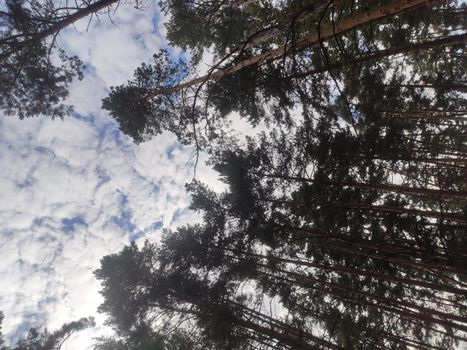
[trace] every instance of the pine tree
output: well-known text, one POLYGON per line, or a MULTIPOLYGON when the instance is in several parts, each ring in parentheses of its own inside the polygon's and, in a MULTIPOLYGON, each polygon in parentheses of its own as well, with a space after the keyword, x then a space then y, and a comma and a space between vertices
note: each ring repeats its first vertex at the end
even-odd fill
MULTIPOLYGON (((46 328, 43 332, 41 332, 34 328, 30 328, 27 336, 17 341, 16 345, 10 346, 3 346, 4 342, 0 332, 0 350, 59 350, 66 341, 75 333, 94 326, 95 324, 93 317, 89 317, 63 324, 61 328, 53 332, 48 332, 46 328)), ((0 326, 3 319, 3 315, 0 311, 0 326)))
MULTIPOLYGON (((105 302, 101 307, 121 334, 129 334, 142 325, 160 331, 154 317, 177 329, 191 329, 196 341, 215 348, 304 349, 454 349, 458 342, 466 339, 467 323, 466 187, 464 86, 465 78, 462 30, 463 5, 452 2, 429 5, 416 1, 370 3, 340 2, 294 19, 290 14, 306 13, 309 8, 294 2, 289 13, 276 14, 276 23, 262 33, 247 25, 245 38, 232 49, 236 56, 215 66, 210 75, 173 85, 173 76, 185 78, 184 66, 170 61, 167 55, 157 56, 154 68, 148 68, 149 74, 119 88, 123 95, 111 95, 103 105, 123 122, 119 99, 128 98, 144 112, 135 116, 133 108, 124 111, 140 124, 131 134, 138 142, 164 129, 175 130, 185 143, 197 134, 202 124, 208 130, 204 144, 209 146, 211 164, 229 188, 218 194, 197 180, 186 187, 192 193, 192 209, 202 212, 202 223, 165 232, 159 246, 148 242, 140 249, 134 245, 104 259, 96 275, 102 283, 105 302), (227 138, 215 139, 216 127, 233 112, 254 123, 265 122, 271 129, 241 144, 227 138), (138 100, 132 100, 131 94, 138 88, 138 100)), ((250 3, 239 11, 262 10, 250 3)), ((217 46, 219 57, 226 47, 217 46)), ((200 50, 209 45, 201 41, 200 50)))
MULTIPOLYGON (((319 3, 315 11, 305 7, 296 13, 302 14, 312 12, 310 16, 297 16, 305 22, 296 24, 296 16, 289 14, 285 21, 288 25, 278 24, 251 34, 251 43, 247 38, 221 57, 208 74, 192 80, 183 81, 179 84, 168 84, 162 80, 158 84, 156 75, 154 87, 147 86, 145 92, 137 99, 128 92, 128 96, 111 94, 102 105, 121 123, 125 120, 125 115, 119 115, 119 100, 132 100, 139 106, 129 115, 141 121, 146 120, 147 130, 141 130, 139 134, 152 135, 152 125, 161 125, 156 114, 140 114, 139 109, 156 111, 161 99, 170 98, 172 105, 182 113, 174 113, 172 125, 191 125, 191 137, 196 131, 196 124, 204 120, 210 130, 215 130, 230 113, 237 112, 255 125, 260 121, 289 124, 293 122, 289 111, 299 102, 306 114, 325 109, 329 102, 325 99, 320 101, 317 95, 331 95, 328 85, 340 80, 344 85, 341 92, 348 94, 347 88, 354 89, 352 82, 362 81, 354 75, 356 69, 378 65, 386 65, 386 72, 397 67, 389 61, 394 55, 415 56, 420 59, 419 52, 431 50, 436 53, 426 55, 426 66, 433 66, 435 60, 444 60, 442 50, 451 48, 452 53, 458 51, 465 41, 465 34, 447 36, 442 34, 445 28, 463 26, 459 16, 435 18, 433 14, 439 9, 430 10, 425 2, 400 3, 396 2, 359 8, 358 12, 351 8, 331 6, 332 10, 319 3), (430 40, 414 40, 403 26, 408 25, 424 34, 428 23, 437 24, 440 36, 432 38, 435 33, 429 33, 430 40), (298 27, 306 24, 311 31, 302 33, 298 27), (270 28, 278 37, 268 42, 270 28), (283 46, 276 46, 289 36, 293 37, 283 46), (341 11, 341 17, 337 23, 335 17, 335 11, 341 11), (290 31, 275 30, 288 27, 290 31), (199 101, 206 101, 203 107, 199 101), (394 37, 401 39, 395 43, 394 37)), ((348 102, 338 100, 347 108, 339 116, 350 122, 348 102)), ((140 85, 137 78, 126 86, 117 87, 123 92, 132 85, 140 85)), ((455 67, 453 63, 463 58, 454 56, 447 66, 455 67)), ((457 69, 455 81, 461 81, 460 73, 457 69)), ((163 59, 153 67, 166 64, 163 59)), ((355 115, 358 111, 357 105, 352 107, 355 115)), ((446 8, 455 6, 450 3, 446 8)))
POLYGON ((71 112, 71 107, 62 103, 68 95, 68 88, 73 78, 83 79, 82 63, 78 57, 69 55, 57 45, 57 37, 63 29, 86 17, 96 15, 101 11, 118 2, 118 0, 77 1, 73 7, 60 5, 49 1, 37 0, 24 1, 20 0, 7 0, 5 10, 0 12, 0 108, 7 115, 16 115, 21 119, 27 117, 44 115, 51 117, 62 117, 71 112), (54 63, 54 59, 58 59, 59 64, 54 63))

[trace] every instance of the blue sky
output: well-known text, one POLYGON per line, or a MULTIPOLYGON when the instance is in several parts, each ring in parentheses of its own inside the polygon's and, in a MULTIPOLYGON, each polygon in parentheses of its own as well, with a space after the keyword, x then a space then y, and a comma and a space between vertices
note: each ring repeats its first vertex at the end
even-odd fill
MULTIPOLYGON (((14 117, 0 117, 0 253, 2 261, 0 265, 0 309, 5 312, 4 331, 8 337, 15 338, 30 327, 56 329, 64 322, 95 315, 98 326, 71 339, 62 349, 90 349, 91 338, 109 332, 102 324, 104 318, 95 311, 101 301, 98 284, 92 274, 102 256, 118 251, 132 240, 143 243, 144 239, 158 240, 163 228, 174 228, 179 225, 197 220, 197 216, 187 209, 190 202, 183 185, 193 177, 193 170, 188 162, 193 154, 193 149, 178 145, 173 135, 164 134, 137 146, 128 138, 120 133, 116 124, 106 113, 100 110, 101 99, 106 96, 109 86, 122 84, 132 76, 134 69, 144 61, 149 62, 153 53, 168 45, 164 38, 163 18, 150 3, 140 12, 129 5, 121 5, 113 19, 114 25, 104 15, 100 21, 93 21, 88 32, 84 29, 88 22, 78 23, 77 28, 64 31, 60 37, 62 47, 72 54, 78 54, 87 66, 85 80, 73 83, 69 100, 75 107, 75 114, 62 120, 51 120, 47 118, 33 118, 21 121, 14 117)), ((201 163, 197 171, 197 178, 215 185, 217 176, 201 163)), ((171 49, 172 55, 181 55, 181 50, 171 49)))

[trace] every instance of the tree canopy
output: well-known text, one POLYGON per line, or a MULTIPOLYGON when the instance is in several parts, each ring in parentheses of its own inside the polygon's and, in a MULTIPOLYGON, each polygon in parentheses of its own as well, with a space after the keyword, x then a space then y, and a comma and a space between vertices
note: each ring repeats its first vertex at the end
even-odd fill
POLYGON ((119 335, 132 338, 141 329, 190 332, 195 345, 219 349, 452 349, 466 338, 467 214, 465 126, 465 5, 452 1, 380 1, 374 2, 340 1, 305 3, 289 1, 277 4, 266 2, 215 3, 164 2, 165 10, 173 17, 168 28, 171 42, 194 51, 195 63, 203 51, 213 48, 216 62, 209 74, 193 79, 165 54, 156 56, 153 68, 143 65, 129 84, 115 88, 103 104, 120 123, 122 131, 140 142, 164 130, 174 130, 183 142, 193 142, 210 153, 210 163, 229 187, 224 193, 217 193, 198 180, 187 186, 192 195, 192 209, 202 212, 203 222, 164 232, 161 244, 129 245, 119 253, 104 257, 95 275, 101 282, 104 301, 100 308, 119 335), (234 114, 247 119, 253 125, 264 122, 269 129, 240 143, 234 138, 220 137, 225 119, 234 114), (199 31, 189 31, 177 23, 188 18, 199 31), (224 26, 231 24, 244 30, 222 35, 224 26), (171 74, 179 79, 170 81, 167 67, 177 67, 171 74), (138 98, 132 97, 138 87, 138 98))
POLYGON ((128 83, 112 88, 102 107, 114 117, 123 132, 139 143, 167 130, 175 133, 179 140, 209 153, 209 161, 228 188, 218 193, 198 179, 186 186, 192 197, 192 209, 201 213, 202 221, 163 232, 161 243, 130 244, 117 253, 105 256, 95 274, 102 284, 103 303, 99 308, 115 331, 115 338, 98 338, 95 349, 334 349, 399 349, 448 350, 467 340, 467 179, 465 15, 467 6, 461 1, 408 0, 352 1, 210 1, 160 1, 161 8, 170 18, 167 25, 169 42, 190 51, 192 62, 174 58, 167 50, 154 54, 152 64, 143 63, 128 83), (230 133, 228 118, 244 118, 252 126, 263 125, 265 131, 240 141, 230 133), (195 74, 202 55, 211 52, 215 60, 207 75, 195 74))
MULTIPOLYGON (((253 2, 240 6, 228 5, 261 28, 242 27, 244 38, 231 48, 218 51, 213 66, 207 75, 188 80, 190 76, 174 74, 173 85, 167 84, 168 78, 157 73, 161 66, 167 65, 167 56, 157 55, 152 74, 145 65, 135 72, 135 80, 112 91, 123 91, 135 85, 143 89, 140 96, 116 94, 112 92, 103 105, 118 121, 123 132, 131 136, 138 142, 160 132, 154 125, 171 130, 174 124, 178 133, 188 126, 185 135, 189 138, 206 136, 208 141, 229 114, 236 112, 254 125, 262 121, 290 126, 294 121, 289 112, 299 107, 306 118, 315 112, 329 114, 331 105, 335 107, 333 118, 341 118, 354 127, 363 117, 361 109, 371 101, 357 101, 356 83, 372 90, 381 103, 391 104, 390 100, 382 99, 399 86, 409 93, 429 94, 436 88, 444 102, 463 100, 449 97, 465 90, 463 83, 465 70, 461 69, 465 59, 460 53, 467 35, 463 32, 464 6, 455 1, 435 3, 430 6, 424 1, 383 1, 361 4, 347 1, 324 4, 317 2, 310 8, 290 0, 285 8, 270 9, 271 4, 253 2), (172 108, 171 123, 167 123, 166 107, 159 113, 159 106, 167 105, 160 100, 169 100, 172 108), (121 110, 122 102, 130 98, 136 108, 121 110), (198 130, 192 123, 208 130, 208 135, 193 135, 198 130), (375 82, 364 80, 387 71, 392 77, 379 76, 375 82), (372 89, 379 82, 384 85, 386 92, 372 89), (277 14, 266 23, 262 21, 263 16, 277 14), (128 127, 133 120, 138 120, 138 127, 134 129, 128 127), (405 70, 414 70, 408 75, 405 70), (148 73, 142 76, 141 69, 148 73), (149 79, 153 86, 146 84, 149 79)), ((437 109, 442 106, 426 98, 413 101, 413 108, 437 109)), ((214 39, 205 44, 202 37, 190 31, 204 49, 216 47, 214 39)), ((172 44, 184 46, 184 40, 172 38, 172 44)), ((175 18, 178 7, 173 10, 167 2, 167 8, 175 18)), ((219 2, 217 11, 225 11, 226 4, 219 2)), ((213 20, 218 21, 223 16, 213 16, 213 20)), ((175 19, 169 25, 175 25, 175 19)))
MULTIPOLYGON (((48 332, 46 328, 43 332, 41 332, 35 328, 31 328, 26 336, 17 341, 16 345, 7 346, 0 331, 0 348, 2 350, 60 350, 62 345, 69 339, 69 337, 75 333, 95 325, 94 319, 90 317, 88 318, 82 318, 78 320, 63 324, 61 328, 53 332, 48 332)), ((3 319, 3 313, 0 311, 0 330, 1 332, 1 327, 3 319)))
MULTIPOLYGON (((68 95, 69 85, 74 78, 83 79, 83 64, 77 56, 67 54, 57 43, 57 37, 63 29, 86 17, 96 17, 101 11, 120 2, 117 0, 99 0, 85 1, 79 0, 71 4, 45 0, 6 0, 4 9, 0 10, 0 109, 7 115, 17 116, 21 119, 34 116, 63 117, 71 112, 72 106, 66 105, 64 101, 68 95)), ((138 7, 140 2, 137 0, 133 3, 138 7)))

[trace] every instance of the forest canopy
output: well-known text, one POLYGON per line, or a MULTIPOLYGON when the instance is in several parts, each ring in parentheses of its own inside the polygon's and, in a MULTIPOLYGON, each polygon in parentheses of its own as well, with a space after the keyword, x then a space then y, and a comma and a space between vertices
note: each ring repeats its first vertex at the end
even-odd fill
POLYGON ((211 154, 210 162, 229 189, 219 194, 197 179, 187 187, 192 195, 192 209, 203 214, 203 222, 164 232, 161 244, 147 242, 142 248, 134 244, 103 258, 95 276, 101 281, 105 300, 100 308, 123 341, 143 331, 189 331, 196 347, 218 349, 453 349, 466 338, 467 216, 466 109, 465 5, 454 1, 414 1, 289 1, 207 2, 162 1, 163 8, 170 17, 167 34, 172 44, 191 50, 195 65, 206 50, 214 51, 214 63, 208 73, 197 77, 186 73, 186 67, 163 53, 154 56, 154 63, 141 65, 130 82, 114 88, 102 104, 120 124, 121 130, 139 143, 167 129, 176 133, 181 140, 211 154), (267 130, 243 142, 224 136, 225 122, 232 117, 245 119, 253 126, 263 123, 267 130))
MULTIPOLYGON (((467 129, 465 29, 467 7, 463 1, 405 0, 270 1, 266 0, 161 0, 159 6, 167 18, 167 37, 172 46, 183 48, 192 61, 177 58, 166 49, 154 54, 152 62, 143 62, 129 82, 111 88, 101 106, 116 120, 122 132, 139 144, 166 131, 173 132, 181 143, 195 146, 197 154, 205 152, 227 189, 216 192, 199 178, 186 185, 192 199, 191 209, 197 211, 203 220, 164 232, 160 242, 133 243, 103 258, 94 276, 101 282, 103 302, 99 309, 115 332, 115 337, 96 339, 95 349, 242 349, 307 350, 395 349, 452 350, 467 340, 467 129), (232 137, 231 124, 240 118, 259 131, 256 136, 232 137), (206 75, 198 72, 203 55, 210 53, 214 62, 206 75)), ((57 102, 65 97, 67 84, 73 75, 79 75, 79 58, 63 56, 67 69, 29 61, 29 54, 46 59, 46 44, 54 48, 54 42, 38 41, 24 49, 33 38, 46 38, 60 21, 33 33, 16 29, 16 10, 28 27, 36 15, 17 1, 9 1, 9 12, 0 18, 5 31, 0 31, 0 69, 13 74, 8 65, 23 60, 25 78, 0 104, 7 114, 64 116, 64 107, 57 102), (46 81, 27 74, 30 69, 58 69, 46 90, 28 88, 26 84, 46 81), (37 92, 42 105, 22 105, 23 89, 37 92)), ((100 1, 89 4, 101 9, 114 3, 100 1)))

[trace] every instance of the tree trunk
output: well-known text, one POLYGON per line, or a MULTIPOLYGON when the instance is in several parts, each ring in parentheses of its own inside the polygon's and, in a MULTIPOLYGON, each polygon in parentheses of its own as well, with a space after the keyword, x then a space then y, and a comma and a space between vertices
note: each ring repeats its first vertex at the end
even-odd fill
POLYGON ((280 328, 285 332, 281 332, 281 334, 286 334, 289 336, 293 334, 295 338, 290 338, 299 341, 308 340, 316 344, 322 345, 329 349, 339 350, 341 348, 335 344, 318 337, 310 333, 297 328, 283 322, 279 320, 263 314, 236 302, 232 303, 240 307, 244 310, 244 314, 248 314, 256 318, 261 321, 268 323, 274 327, 280 328))
MULTIPOLYGON (((326 282, 296 274, 297 279, 293 279, 283 278, 290 282, 308 288, 314 289, 347 301, 357 305, 364 305, 374 307, 412 319, 417 319, 423 322, 435 323, 445 327, 450 327, 462 331, 467 332, 466 318, 461 316, 457 316, 440 311, 419 306, 403 301, 395 301, 382 297, 375 296, 362 291, 358 291, 326 282), (322 287, 318 287, 316 281, 324 286, 328 285, 329 289, 322 287), (408 307, 419 311, 417 312, 406 308, 408 307), (462 324, 452 322, 461 320, 462 324), (432 316, 436 314, 439 318, 432 316)), ((277 275, 266 272, 261 272, 272 277, 278 278, 277 275)), ((289 274, 293 275, 295 273, 286 271, 289 274)))
POLYGON ((232 48, 228 54, 228 56, 242 51, 250 48, 256 45, 261 44, 271 39, 284 32, 290 28, 292 28, 294 24, 299 23, 305 20, 315 14, 320 10, 324 9, 330 1, 326 0, 320 0, 314 2, 314 3, 296 14, 291 16, 290 20, 283 22, 271 27, 262 30, 254 34, 248 39, 244 42, 239 44, 232 48))
MULTIPOLYGON (((286 270, 276 268, 273 270, 292 276, 297 280, 310 281, 313 285, 320 284, 327 286, 333 290, 339 290, 344 293, 348 293, 357 295, 366 300, 371 299, 383 304, 393 306, 398 306, 417 310, 423 314, 431 314, 439 316, 441 318, 464 323, 467 324, 467 317, 441 311, 433 308, 429 308, 410 302, 400 299, 398 300, 372 294, 365 291, 347 287, 331 282, 326 282, 309 276, 286 270)), ((258 266, 269 269, 271 268, 266 265, 258 264, 258 266)))
MULTIPOLYGON (((336 69, 340 69, 347 66, 359 64, 364 62, 383 58, 405 53, 415 53, 421 50, 436 47, 454 45, 463 44, 467 38, 467 34, 461 34, 419 43, 414 43, 409 45, 376 51, 377 52, 363 54, 357 57, 339 62, 333 63, 327 66, 321 68, 317 68, 303 72, 290 75, 286 78, 302 78, 314 74, 322 73, 336 69)), ((462 89, 466 89, 464 85, 462 89)))

